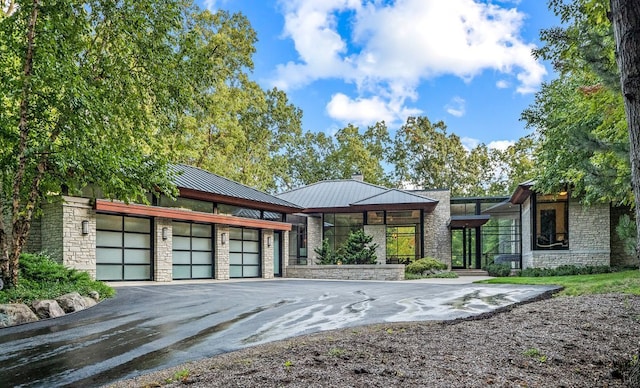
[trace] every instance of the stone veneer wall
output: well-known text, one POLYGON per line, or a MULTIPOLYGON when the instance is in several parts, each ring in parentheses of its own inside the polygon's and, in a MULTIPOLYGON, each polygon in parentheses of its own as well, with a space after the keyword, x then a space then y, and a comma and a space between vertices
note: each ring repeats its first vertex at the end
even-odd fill
POLYGON ((450 208, 450 201, 451 195, 450 190, 442 189, 444 190, 431 190, 419 191, 415 193, 439 201, 433 212, 424 214, 424 229, 423 244, 425 257, 433 257, 446 264, 451 269, 451 235, 448 225, 451 217, 450 208))
POLYGON ((273 230, 261 230, 262 238, 262 253, 261 264, 262 272, 261 277, 267 279, 274 278, 274 254, 273 239, 274 237, 273 230), (268 246, 268 239, 270 238, 272 242, 271 246, 268 246))
MULTIPOLYGON (((42 251, 42 236, 41 232, 42 228, 42 217, 40 216, 37 218, 33 218, 31 222, 29 234, 27 240, 23 249, 23 251, 33 253, 37 253, 42 251)), ((5 221, 5 225, 8 227, 12 226, 10 218, 8 221, 5 221)))
POLYGON ((522 269, 533 267, 533 254, 531 245, 532 239, 532 232, 531 228, 532 224, 531 207, 531 200, 529 197, 521 206, 522 213, 521 216, 521 226, 522 234, 521 238, 522 248, 522 269))
MULTIPOLYGON (((42 210, 42 215, 40 219, 40 231, 39 235, 40 239, 39 244, 41 250, 49 255, 53 259, 59 263, 63 263, 63 202, 55 202, 53 203, 48 203, 43 205, 42 210)), ((81 219, 76 222, 81 223, 81 219)))
POLYGON ((160 282, 169 282, 173 280, 172 256, 172 224, 170 219, 164 218, 155 218, 155 223, 154 264, 154 280, 160 282), (167 227, 167 239, 163 241, 162 234, 162 229, 167 227))
POLYGON ((377 259, 377 264, 386 264, 386 225, 364 225, 364 233, 373 237, 372 244, 379 244, 375 251, 377 259))
POLYGON ((316 216, 309 216, 307 219, 307 265, 316 265, 316 257, 315 248, 320 249, 322 245, 323 222, 322 217, 316 216))
POLYGON ((288 278, 323 279, 346 280, 382 280, 386 281, 393 280, 404 280, 404 272, 405 266, 402 264, 389 264, 387 265, 325 265, 303 266, 288 266, 285 275, 288 278))
POLYGON ((611 207, 610 209, 611 243, 610 241, 611 249, 611 266, 620 266, 639 267, 639 262, 638 257, 625 251, 624 242, 619 238, 615 229, 618 224, 621 217, 626 214, 630 216, 633 221, 634 217, 633 211, 628 207, 611 207))
MULTIPOLYGON (((523 255, 523 268, 533 267, 542 268, 555 268, 562 265, 574 265, 593 266, 610 265, 610 213, 608 204, 603 205, 583 206, 576 200, 571 199, 569 203, 569 250, 534 250, 527 252, 527 256, 523 255)), ((531 226, 531 218, 523 219, 523 226, 525 221, 531 226)), ((530 239, 531 234, 525 236, 523 227, 523 239, 530 239)))
POLYGON ((289 264, 289 245, 290 231, 283 231, 282 233, 281 231, 282 237, 282 244, 281 249, 282 261, 281 276, 284 277, 286 273, 286 270, 289 264))
MULTIPOLYGON (((48 227, 42 229, 43 249, 50 250, 45 245, 50 245, 48 231, 53 229, 57 233, 59 228, 62 227, 62 264, 68 267, 74 268, 78 270, 88 272, 93 279, 95 279, 96 273, 96 217, 90 200, 85 198, 71 197, 64 196, 62 207, 62 218, 61 223, 56 226, 47 222, 48 227), (82 234, 82 227, 81 225, 84 220, 88 221, 89 227, 89 232, 86 236, 82 234)), ((57 222, 58 213, 54 213, 53 217, 57 222)))
POLYGON ((214 278, 220 280, 229 280, 229 274, 229 226, 220 225, 215 225, 215 240, 216 242, 214 264, 214 278), (226 243, 222 245, 222 233, 226 234, 226 243))

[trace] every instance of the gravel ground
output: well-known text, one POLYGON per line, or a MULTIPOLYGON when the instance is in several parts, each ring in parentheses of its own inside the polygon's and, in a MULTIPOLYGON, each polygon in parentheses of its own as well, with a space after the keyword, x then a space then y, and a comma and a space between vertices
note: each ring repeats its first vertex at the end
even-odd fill
POLYGON ((114 387, 151 387, 188 385, 192 387, 389 387, 393 386, 412 387, 638 387, 640 381, 631 365, 637 362, 640 349, 640 296, 611 294, 574 297, 557 297, 521 305, 473 319, 442 322, 419 322, 383 324, 324 332, 258 346, 179 366, 110 385, 114 387))

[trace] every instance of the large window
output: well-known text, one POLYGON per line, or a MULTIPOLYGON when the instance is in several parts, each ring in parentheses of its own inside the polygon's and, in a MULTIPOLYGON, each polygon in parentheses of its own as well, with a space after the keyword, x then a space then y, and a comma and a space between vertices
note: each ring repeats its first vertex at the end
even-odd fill
POLYGON ((362 230, 364 220, 363 213, 326 213, 323 215, 324 229, 324 233, 323 238, 328 240, 330 248, 334 252, 344 244, 352 231, 362 230))
POLYGON ((421 243, 420 235, 421 215, 420 210, 404 210, 400 211, 386 211, 386 259, 387 263, 403 263, 407 264, 421 255, 420 251, 421 243))
POLYGON ((533 238, 533 249, 543 250, 546 249, 568 249, 569 245, 568 214, 568 196, 566 192, 555 195, 544 195, 538 194, 533 197, 532 209, 533 219, 533 229, 535 232, 533 238))

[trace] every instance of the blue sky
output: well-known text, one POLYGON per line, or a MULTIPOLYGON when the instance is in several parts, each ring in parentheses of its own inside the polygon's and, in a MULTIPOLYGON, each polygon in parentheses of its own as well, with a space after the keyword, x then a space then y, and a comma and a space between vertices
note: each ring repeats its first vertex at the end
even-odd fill
POLYGON ((469 148, 481 142, 494 147, 502 148, 530 132, 519 119, 521 112, 533 102, 535 92, 542 82, 553 76, 550 65, 533 59, 531 49, 540 46, 539 30, 560 24, 558 20, 547 8, 544 0, 199 0, 201 7, 239 12, 247 16, 258 35, 253 78, 265 88, 277 87, 285 91, 292 103, 303 110, 303 129, 331 134, 350 123, 363 128, 383 119, 392 133, 411 116, 425 115, 432 121, 444 120, 449 132, 457 134, 469 148))

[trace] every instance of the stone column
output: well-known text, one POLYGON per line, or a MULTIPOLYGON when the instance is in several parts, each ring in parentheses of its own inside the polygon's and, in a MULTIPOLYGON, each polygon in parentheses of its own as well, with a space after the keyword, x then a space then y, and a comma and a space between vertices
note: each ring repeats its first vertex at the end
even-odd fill
MULTIPOLYGON (((68 267, 87 272, 94 280, 96 275, 96 217, 90 200, 85 198, 69 197, 63 197, 61 225, 58 228, 50 224, 51 230, 56 232, 62 227, 62 241, 61 248, 62 264, 68 267), (88 221, 88 234, 82 234, 82 225, 83 221, 88 221)), ((57 245, 59 244, 55 241, 58 237, 57 233, 51 236, 53 241, 49 242, 49 234, 43 230, 43 249, 48 249, 44 247, 44 242, 51 243, 57 245)), ((52 216, 56 222, 60 214, 56 214, 52 216)))
POLYGON ((215 257, 214 262, 215 279, 222 280, 229 280, 229 227, 225 225, 215 225, 215 257), (225 244, 222 244, 222 235, 225 234, 225 244))
POLYGON ((322 245, 322 241, 323 227, 322 217, 316 216, 308 216, 307 219, 307 265, 315 265, 317 260, 316 256, 315 249, 320 249, 322 245))
POLYGON ((266 230, 261 230, 262 249, 261 258, 262 278, 269 279, 274 277, 274 254, 273 239, 274 237, 273 230, 266 230), (271 244, 267 244, 270 240, 271 244))
POLYGON ((386 264, 386 225, 364 225, 364 233, 373 237, 372 244, 379 244, 375 251, 377 259, 377 264, 386 264))
POLYGON ((154 264, 154 280, 160 282, 169 282, 173 280, 172 269, 172 227, 171 220, 166 218, 155 218, 155 225, 154 264), (167 236, 166 240, 163 239, 163 230, 165 227, 167 236))

